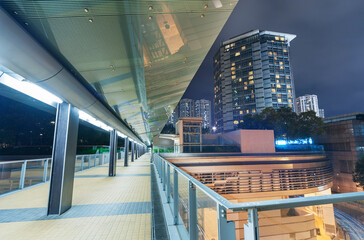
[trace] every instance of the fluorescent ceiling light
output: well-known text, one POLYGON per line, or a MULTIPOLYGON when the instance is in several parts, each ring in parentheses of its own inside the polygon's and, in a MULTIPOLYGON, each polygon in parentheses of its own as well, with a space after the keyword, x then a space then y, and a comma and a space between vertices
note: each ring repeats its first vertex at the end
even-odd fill
POLYGON ((37 85, 27 81, 22 80, 18 80, 7 74, 2 72, 0 72, 0 83, 1 83, 7 86, 25 94, 38 100, 49 105, 56 107, 57 103, 61 103, 64 101, 58 97, 37 85))
POLYGON ((117 130, 117 135, 122 138, 126 138, 127 136, 122 133, 118 131, 117 130))
POLYGON ((86 121, 95 126, 98 127, 107 131, 111 131, 112 129, 111 127, 102 122, 98 120, 86 113, 80 110, 79 111, 79 118, 82 120, 86 121))

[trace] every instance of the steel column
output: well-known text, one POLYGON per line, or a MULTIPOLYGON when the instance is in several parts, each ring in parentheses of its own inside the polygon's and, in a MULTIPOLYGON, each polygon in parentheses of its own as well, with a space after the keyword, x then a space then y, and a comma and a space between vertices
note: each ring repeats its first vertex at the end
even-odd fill
POLYGON ((74 177, 77 141, 79 121, 78 110, 66 102, 57 105, 57 110, 55 128, 52 157, 52 163, 48 204, 47 215, 55 214, 60 215, 72 207, 72 200, 74 177))
POLYGON ((128 162, 129 146, 129 139, 127 136, 125 139, 124 154, 124 166, 128 166, 128 162))
POLYGON ((170 203, 170 197, 171 193, 170 192, 171 188, 170 183, 170 174, 171 176, 170 171, 170 166, 171 165, 167 164, 167 187, 166 185, 167 189, 167 203, 170 203))
POLYGON ((48 166, 48 161, 50 160, 46 159, 44 162, 43 177, 43 182, 46 182, 47 180, 48 166))
POLYGON ((131 162, 134 162, 135 152, 134 153, 135 149, 135 143, 133 142, 131 142, 131 162))
POLYGON ((109 162, 109 176, 116 176, 116 172, 117 156, 117 143, 118 141, 117 136, 117 132, 114 128, 110 133, 110 140, 109 145, 110 143, 109 150, 109 157, 110 155, 109 162))

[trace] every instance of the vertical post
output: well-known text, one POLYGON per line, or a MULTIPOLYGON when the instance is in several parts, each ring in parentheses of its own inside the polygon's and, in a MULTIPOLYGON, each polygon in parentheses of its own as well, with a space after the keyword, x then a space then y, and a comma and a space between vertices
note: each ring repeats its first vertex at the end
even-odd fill
POLYGON ((124 166, 128 166, 128 162, 129 146, 129 139, 127 136, 125 139, 124 154, 124 166))
POLYGON ((88 170, 90 167, 90 159, 91 159, 89 154, 88 156, 87 154, 88 164, 88 170))
POLYGON ((83 169, 84 159, 84 155, 82 155, 81 160, 81 172, 83 169))
POLYGON ((55 214, 60 215, 72 207, 72 199, 74 178, 76 154, 77 140, 79 120, 78 110, 71 105, 65 102, 58 104, 57 109, 55 128, 52 157, 52 163, 48 204, 47 215, 55 214))
MULTIPOLYGON (((179 215, 179 203, 178 186, 178 174, 176 170, 174 170, 173 175, 174 173, 174 178, 173 185, 174 183, 173 190, 173 206, 174 224, 177 225, 178 225, 179 215)), ((221 239, 220 237, 219 239, 221 239)))
MULTIPOLYGON (((217 204, 218 232, 218 239, 230 240, 234 240, 236 239, 235 232, 235 223, 234 221, 228 222, 227 220, 227 216, 226 209, 222 206, 219 204, 217 204)), ((250 238, 245 238, 248 239, 250 240, 250 238)))
POLYGON ((131 162, 134 162, 135 152, 135 144, 132 140, 131 145, 131 162))
POLYGON ((258 212, 256 208, 250 208, 252 209, 248 209, 248 217, 247 224, 244 224, 244 238, 246 239, 259 240, 259 231, 258 216, 258 212))
POLYGON ((114 128, 110 133, 110 140, 109 145, 110 143, 109 150, 109 154, 110 158, 109 161, 109 176, 116 176, 116 172, 117 156, 116 149, 117 151, 117 143, 118 141, 117 136, 117 132, 114 128))
POLYGON ((44 163, 43 176, 43 182, 46 182, 47 180, 47 176, 48 170, 47 172, 48 168, 48 159, 45 159, 44 163))
POLYGON ((94 156, 94 167, 96 167, 96 153, 94 156))
POLYGON ((166 189, 166 169, 165 164, 166 166, 164 159, 162 162, 162 170, 163 184, 163 191, 167 190, 166 189))
POLYGON ((167 164, 167 203, 170 203, 170 194, 171 196, 170 189, 171 191, 170 182, 170 174, 171 176, 170 171, 170 166, 171 165, 167 164))
POLYGON ((190 181, 189 182, 189 196, 188 205, 189 225, 189 232, 190 240, 198 240, 198 235, 197 220, 198 222, 197 215, 197 206, 196 189, 195 185, 190 181))
POLYGON ((24 187, 25 178, 26 170, 27 162, 26 160, 22 163, 21 172, 19 186, 20 189, 23 189, 24 187))

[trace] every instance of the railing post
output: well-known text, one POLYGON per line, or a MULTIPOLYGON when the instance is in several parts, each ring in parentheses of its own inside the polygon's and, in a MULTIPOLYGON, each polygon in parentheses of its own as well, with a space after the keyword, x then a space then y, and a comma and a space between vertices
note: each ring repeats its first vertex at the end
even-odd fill
POLYGON ((170 187, 171 189, 170 184, 170 166, 171 165, 167 164, 167 203, 170 203, 170 187))
POLYGON ((87 156, 88 162, 88 170, 90 167, 90 155, 87 156))
POLYGON ((198 222, 197 215, 197 206, 196 189, 195 185, 190 181, 189 182, 189 196, 188 205, 189 225, 189 232, 190 240, 198 240, 198 235, 197 220, 198 222))
POLYGON ((260 240, 259 239, 259 231, 258 216, 258 212, 256 208, 250 208, 252 209, 248 209, 248 217, 247 224, 244 224, 244 239, 260 240))
MULTIPOLYGON (((235 232, 235 223, 234 221, 228 222, 227 220, 227 216, 226 209, 222 206, 219 204, 217 204, 217 210, 218 230, 218 239, 230 240, 234 240, 236 239, 235 232)), ((248 240, 249 239, 250 240, 250 238, 244 238, 248 240)))
POLYGON ((43 178, 43 182, 46 182, 47 180, 47 174, 48 170, 47 172, 48 168, 48 159, 45 159, 44 163, 43 178))
POLYGON ((81 172, 83 169, 84 159, 84 155, 82 155, 81 160, 81 172))
POLYGON ((173 172, 174 176, 173 175, 174 179, 173 184, 174 184, 173 189, 173 210, 174 220, 174 224, 177 225, 179 221, 179 203, 178 186, 178 173, 175 169, 173 172))
POLYGON ((162 172, 163 184, 162 182, 163 187, 163 191, 167 190, 165 189, 166 179, 165 165, 165 161, 162 161, 162 172))
POLYGON ((94 167, 96 167, 96 153, 94 156, 94 167))
POLYGON ((25 161, 22 163, 21 172, 19 186, 20 189, 23 189, 24 187, 25 177, 26 171, 27 161, 25 161))

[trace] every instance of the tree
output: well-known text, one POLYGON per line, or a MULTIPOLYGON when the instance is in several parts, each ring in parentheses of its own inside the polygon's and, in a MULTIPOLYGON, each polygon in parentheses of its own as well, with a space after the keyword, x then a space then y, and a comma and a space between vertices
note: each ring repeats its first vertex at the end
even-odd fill
POLYGON ((355 166, 355 170, 353 174, 353 181, 358 184, 357 185, 359 188, 359 186, 364 187, 364 157, 361 158, 361 159, 357 161, 355 166))
POLYGON ((322 119, 316 116, 316 113, 312 111, 307 112, 297 115, 290 107, 284 107, 277 109, 270 107, 265 109, 261 113, 244 115, 242 119, 243 121, 242 123, 238 124, 238 128, 243 129, 265 129, 274 130, 275 138, 286 139, 291 139, 315 137, 324 133, 324 124, 322 119))

